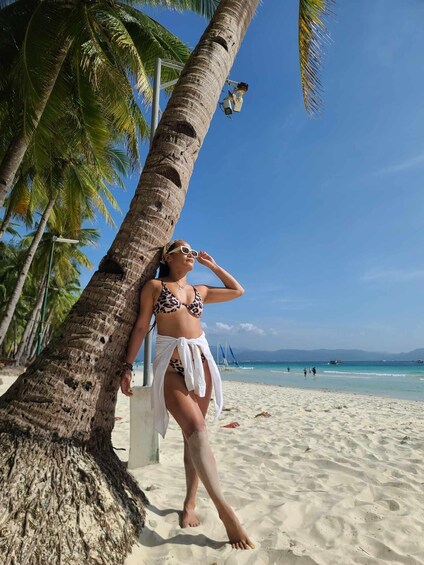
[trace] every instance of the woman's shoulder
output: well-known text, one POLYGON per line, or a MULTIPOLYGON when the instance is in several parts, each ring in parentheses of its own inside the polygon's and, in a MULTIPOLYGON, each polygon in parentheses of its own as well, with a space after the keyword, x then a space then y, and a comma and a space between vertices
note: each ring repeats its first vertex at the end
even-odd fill
POLYGON ((196 284, 191 286, 199 293, 202 299, 202 300, 206 297, 208 290, 208 289, 207 285, 201 284, 196 284))
POLYGON ((162 281, 159 279, 151 279, 145 282, 142 290, 149 292, 148 291, 155 293, 157 290, 162 288, 162 281))
POLYGON ((162 290, 161 280, 157 279, 151 279, 146 282, 141 290, 140 301, 148 300, 148 301, 152 300, 154 304, 157 300, 162 290))

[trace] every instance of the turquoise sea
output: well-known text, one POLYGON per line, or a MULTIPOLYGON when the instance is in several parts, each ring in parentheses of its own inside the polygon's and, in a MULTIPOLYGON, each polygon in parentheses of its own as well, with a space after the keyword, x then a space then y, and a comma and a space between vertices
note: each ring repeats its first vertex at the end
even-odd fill
MULTIPOLYGON (((326 363, 261 363, 254 362, 240 363, 238 367, 231 365, 229 370, 221 371, 222 380, 227 380, 269 384, 287 387, 304 389, 337 391, 420 401, 424 401, 424 364, 413 362, 382 362, 344 362, 339 365, 333 365, 326 363), (310 371, 313 366, 317 371, 315 377, 310 371), (306 367, 307 373, 305 378, 303 371, 306 367), (291 371, 286 371, 289 366, 291 371)), ((136 383, 142 385, 142 363, 136 363, 136 383)))
POLYGON ((239 368, 235 367, 228 371, 221 371, 223 380, 244 381, 254 383, 262 383, 294 388, 324 390, 345 392, 390 397, 401 399, 424 401, 424 365, 413 362, 344 362, 339 365, 333 365, 326 363, 241 363, 239 368), (309 371, 312 367, 316 368, 316 377, 309 371), (305 378, 303 372, 304 368, 308 370, 305 378))

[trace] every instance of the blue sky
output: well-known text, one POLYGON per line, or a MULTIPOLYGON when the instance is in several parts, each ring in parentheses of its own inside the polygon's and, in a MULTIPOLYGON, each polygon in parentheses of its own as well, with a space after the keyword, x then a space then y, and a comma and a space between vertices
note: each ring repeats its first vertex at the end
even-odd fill
MULTIPOLYGON (((207 306, 204 318, 205 330, 212 343, 226 339, 236 347, 263 349, 298 348, 353 348, 397 352, 424 346, 423 298, 424 182, 424 76, 422 72, 424 48, 424 3, 420 0, 339 0, 329 24, 332 42, 326 46, 322 76, 324 108, 319 118, 310 119, 304 110, 300 84, 297 45, 297 0, 279 2, 264 0, 247 34, 230 76, 234 80, 250 83, 241 114, 229 120, 218 108, 194 171, 175 237, 187 239, 194 248, 206 250, 245 285, 246 295, 231 303, 207 306)), ((153 15, 193 47, 207 24, 198 17, 160 11, 153 15)), ((102 235, 99 249, 85 249, 96 267, 112 242, 115 232, 98 220, 102 235)), ((123 213, 127 210, 139 176, 138 172, 128 179, 126 193, 115 191, 123 213)), ((198 264, 189 279, 193 283, 219 283, 205 267, 198 264)), ((86 285, 92 273, 84 272, 81 284, 86 285)), ((118 226, 123 216, 114 214, 118 226)))

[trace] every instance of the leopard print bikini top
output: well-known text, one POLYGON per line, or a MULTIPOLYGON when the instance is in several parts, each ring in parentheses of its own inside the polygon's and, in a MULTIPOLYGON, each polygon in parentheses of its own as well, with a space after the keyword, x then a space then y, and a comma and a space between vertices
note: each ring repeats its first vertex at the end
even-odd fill
POLYGON ((165 314, 173 313, 179 310, 181 306, 185 306, 191 315, 197 318, 201 317, 203 309, 203 302, 200 294, 197 289, 193 287, 195 294, 193 301, 189 304, 182 303, 179 299, 170 292, 164 281, 161 281, 162 285, 162 289, 157 301, 153 308, 153 312, 155 315, 164 313, 165 314))

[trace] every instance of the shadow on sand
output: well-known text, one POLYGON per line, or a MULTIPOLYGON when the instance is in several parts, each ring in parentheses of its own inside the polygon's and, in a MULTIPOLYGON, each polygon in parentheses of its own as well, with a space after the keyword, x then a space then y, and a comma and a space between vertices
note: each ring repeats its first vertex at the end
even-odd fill
MULTIPOLYGON (((161 536, 154 530, 153 530, 146 525, 138 538, 138 543, 147 547, 155 547, 166 544, 191 545, 195 545, 201 547, 207 546, 213 549, 220 549, 226 546, 228 542, 214 540, 203 534, 187 534, 182 532, 185 531, 181 529, 182 533, 166 539, 161 536)), ((145 508, 149 511, 159 516, 166 516, 175 512, 179 517, 181 515, 181 511, 176 509, 160 509, 153 505, 150 504, 145 508)))

